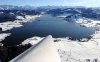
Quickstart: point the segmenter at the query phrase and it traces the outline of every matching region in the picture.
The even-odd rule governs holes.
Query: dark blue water
[[[4,41],[1,41],[6,45],[14,45],[19,44],[26,39],[34,36],[38,36],[43,37],[49,35],[51,35],[56,38],[61,37],[67,37],[67,36],[72,38],[75,39],[79,39],[77,40],[84,38],[90,38],[90,35],[94,33],[94,30],[93,32],[92,28],[81,27],[80,25],[73,23],[62,20],[58,18],[53,17],[48,15],[43,15],[45,16],[42,16],[39,18],[35,20],[39,20],[37,21],[30,22],[24,25],[23,27],[15,28],[9,31],[6,31],[12,33],[11,36],[7,37]]]

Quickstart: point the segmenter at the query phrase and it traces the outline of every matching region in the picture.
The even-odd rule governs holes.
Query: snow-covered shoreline
[[[100,60],[100,54],[99,56],[100,52],[100,41],[99,43],[100,39],[100,36],[99,38],[100,34],[100,33],[96,34],[92,37],[94,38],[92,38],[87,42],[82,42],[74,41],[66,39],[67,40],[62,40],[58,42],[55,43],[58,50],[58,52],[60,55],[62,62],[82,62],[83,60],[83,62],[87,60],[88,59],[92,61],[95,60]]]
[[[24,22],[24,24],[28,22],[31,22],[37,18],[43,15],[33,15],[35,16],[26,15],[24,19],[23,17],[23,20],[20,15],[19,19],[21,18],[21,20],[17,20],[13,21],[14,22],[11,21],[0,23],[0,28],[2,28],[2,31],[10,30],[11,29],[23,26],[22,22],[23,24]],[[11,35],[11,33],[1,33],[0,36],[0,42],[6,38],[7,37]],[[4,45],[1,43],[0,45],[2,46]],[[2,45],[1,45],[1,44],[2,44]]]
[[[77,19],[76,23],[77,23],[82,26],[86,27],[90,27],[95,29],[96,31],[100,31],[100,20],[94,20],[86,18],[80,18],[78,19]]]
[[[77,41],[69,40],[68,38],[64,39],[61,39],[57,42],[55,42],[56,46],[57,46],[58,52],[60,55],[62,62],[89,62],[87,61],[95,62],[99,62],[100,60],[100,54],[99,56],[100,52],[100,41],[99,43],[100,39],[100,21],[99,21],[88,19],[83,20],[85,19],[79,19],[75,22],[81,25],[82,26],[86,27],[90,27],[94,29],[95,29],[95,34],[93,34],[91,39],[86,42],[80,42],[76,40]]]
[[[1,33],[0,36],[0,42],[5,39],[7,37],[11,35],[11,33]],[[0,46],[4,46],[2,45],[4,44],[0,43]]]
[[[43,15],[33,15],[35,16],[26,15],[24,19],[20,20],[16,20],[12,22],[13,21],[11,21],[0,23],[0,29],[1,27],[3,32],[4,31],[9,30],[14,28],[23,26],[23,22],[25,25],[25,23],[30,22],[33,20],[34,20],[39,17]]]

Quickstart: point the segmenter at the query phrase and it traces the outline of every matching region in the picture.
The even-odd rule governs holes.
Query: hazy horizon
[[[21,6],[27,6],[25,5],[34,6],[76,6],[89,7],[100,7],[100,0],[92,0],[90,1],[86,0],[88,1],[84,0],[0,0],[0,5],[8,5]]]

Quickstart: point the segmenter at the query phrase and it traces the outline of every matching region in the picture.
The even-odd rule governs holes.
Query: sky
[[[92,7],[100,7],[100,0],[0,0],[0,5],[14,5],[23,6],[27,5],[34,6],[49,6],[47,5],[52,6],[54,6],[52,5],[57,6],[79,6]]]

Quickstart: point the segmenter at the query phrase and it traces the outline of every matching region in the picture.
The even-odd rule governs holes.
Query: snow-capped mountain
[[[67,14],[76,15],[81,15],[79,16],[84,17],[94,19],[100,19],[100,9],[98,8],[89,8],[81,7],[83,8],[77,7],[79,8],[75,7],[70,7],[72,8],[60,8],[50,9],[47,11],[45,12],[48,14],[50,14],[54,16],[62,16],[60,15],[65,16],[69,15]],[[47,9],[46,8],[46,10],[47,10]]]
[[[34,10],[34,7],[32,6],[27,6],[29,5],[23,6],[19,6],[7,5],[0,5],[0,10]]]
[[[79,14],[83,17],[91,18],[96,19],[100,19],[99,16],[100,18],[100,8],[99,7],[93,8],[95,7],[91,8],[93,7],[90,8],[77,6],[75,7],[61,6],[44,6],[36,7],[27,5],[25,6],[20,6],[6,5],[0,5],[0,10],[35,10],[41,12],[43,12],[47,14],[51,14],[55,16],[61,15],[74,14]]]

